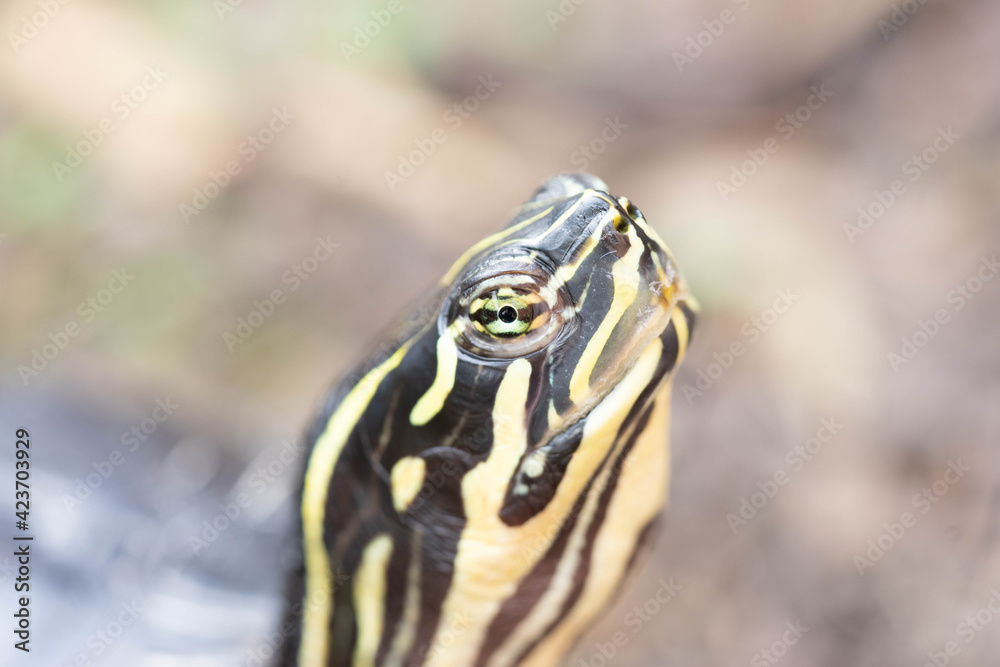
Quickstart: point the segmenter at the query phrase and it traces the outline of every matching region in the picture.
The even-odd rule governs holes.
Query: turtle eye
[[[481,357],[510,359],[535,353],[556,339],[564,324],[564,309],[561,296],[539,277],[520,274],[505,273],[482,280],[470,286],[459,300],[456,335],[457,344]]]
[[[530,330],[534,319],[534,305],[524,295],[520,295],[509,289],[502,289],[490,293],[474,300],[470,307],[470,317],[477,329],[492,336],[500,338],[509,338],[523,335]]]

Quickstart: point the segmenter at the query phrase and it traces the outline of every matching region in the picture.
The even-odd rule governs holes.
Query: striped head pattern
[[[506,228],[471,247],[443,277],[435,294],[331,393],[308,438],[311,449],[301,497],[303,568],[292,580],[288,622],[297,629],[285,652],[285,664],[319,665],[495,667],[556,664],[612,598],[648,537],[665,500],[668,477],[669,379],[687,346],[694,319],[694,303],[667,247],[628,198],[611,196],[605,183],[587,174],[562,174],[551,179],[517,211]]]

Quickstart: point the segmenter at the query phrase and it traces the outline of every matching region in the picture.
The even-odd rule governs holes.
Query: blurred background
[[[994,664],[1000,652],[1000,622],[988,608],[1000,588],[1000,283],[996,258],[1000,243],[1000,4],[983,0],[714,1],[344,2],[249,0],[11,0],[0,7],[0,421],[4,478],[12,473],[15,428],[32,431],[34,634],[30,658],[4,644],[3,663],[49,665],[255,665],[272,650],[268,633],[278,618],[298,440],[320,395],[407,303],[425,291],[467,246],[498,227],[544,178],[562,170],[588,170],[634,201],[668,242],[704,309],[695,341],[675,383],[671,504],[656,551],[636,581],[580,645],[571,665],[855,665]],[[13,613],[12,558],[0,555],[0,612]],[[665,606],[647,604],[656,588],[671,581],[682,590]],[[13,494],[3,493],[3,535],[13,532]],[[606,653],[618,632],[628,640]]]

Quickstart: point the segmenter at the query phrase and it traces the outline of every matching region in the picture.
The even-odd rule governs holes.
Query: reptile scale
[[[328,395],[307,437],[308,456],[300,498],[302,564],[290,577],[286,627],[295,628],[280,663],[287,667],[461,667],[554,666],[562,661],[580,636],[608,606],[656,528],[668,490],[671,377],[689,343],[697,308],[666,245],[628,198],[611,196],[602,180],[586,174],[560,174],[547,181],[501,231],[478,242],[456,261],[428,300],[420,304]]]

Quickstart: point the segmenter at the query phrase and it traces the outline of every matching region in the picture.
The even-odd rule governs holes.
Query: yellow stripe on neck
[[[400,459],[393,467],[391,473],[391,485],[394,507],[400,515],[404,514],[423,486],[426,473],[426,464],[423,458],[408,456]]]
[[[393,542],[387,534],[381,534],[368,544],[363,553],[361,563],[355,579],[354,590],[354,599],[357,621],[357,641],[354,654],[353,667],[374,667],[376,657],[383,632],[383,619],[385,608],[387,569],[393,550]]]
[[[589,341],[572,375],[569,386],[569,397],[571,402],[580,403],[590,386],[591,376],[598,359],[607,346],[610,338],[621,317],[634,302],[638,292],[639,280],[638,267],[644,248],[630,229],[629,234],[631,245],[625,256],[614,264],[612,268],[614,291],[611,305],[608,312]]]
[[[675,307],[672,313],[672,320],[674,324],[677,335],[678,343],[678,361],[683,358],[686,352],[690,334],[687,319],[680,307]]]
[[[334,412],[314,446],[305,475],[301,512],[303,523],[304,555],[306,570],[305,608],[302,623],[302,638],[298,655],[300,667],[323,667],[328,663],[329,637],[334,595],[331,566],[324,542],[324,528],[327,496],[336,464],[351,432],[369,404],[382,380],[397,367],[420,334],[406,342],[391,356],[381,364],[367,373],[351,390]]]
[[[440,625],[424,664],[428,667],[450,667],[473,664],[490,620],[500,608],[504,599],[514,592],[519,581],[530,570],[531,565],[516,558],[518,530],[507,526],[498,518],[506,495],[506,482],[515,474],[519,461],[527,446],[526,405],[531,379],[531,363],[525,359],[517,359],[509,365],[498,388],[493,414],[494,436],[490,455],[462,478],[462,498],[467,520],[457,547],[453,582],[442,607]],[[457,619],[465,619],[467,625],[459,632],[450,632]]]
[[[417,402],[411,412],[410,417],[411,424],[415,426],[422,426],[426,424],[441,411],[445,401],[453,389],[456,375],[458,356],[458,351],[451,327],[440,336],[437,343],[437,370],[435,378],[431,386]]]

